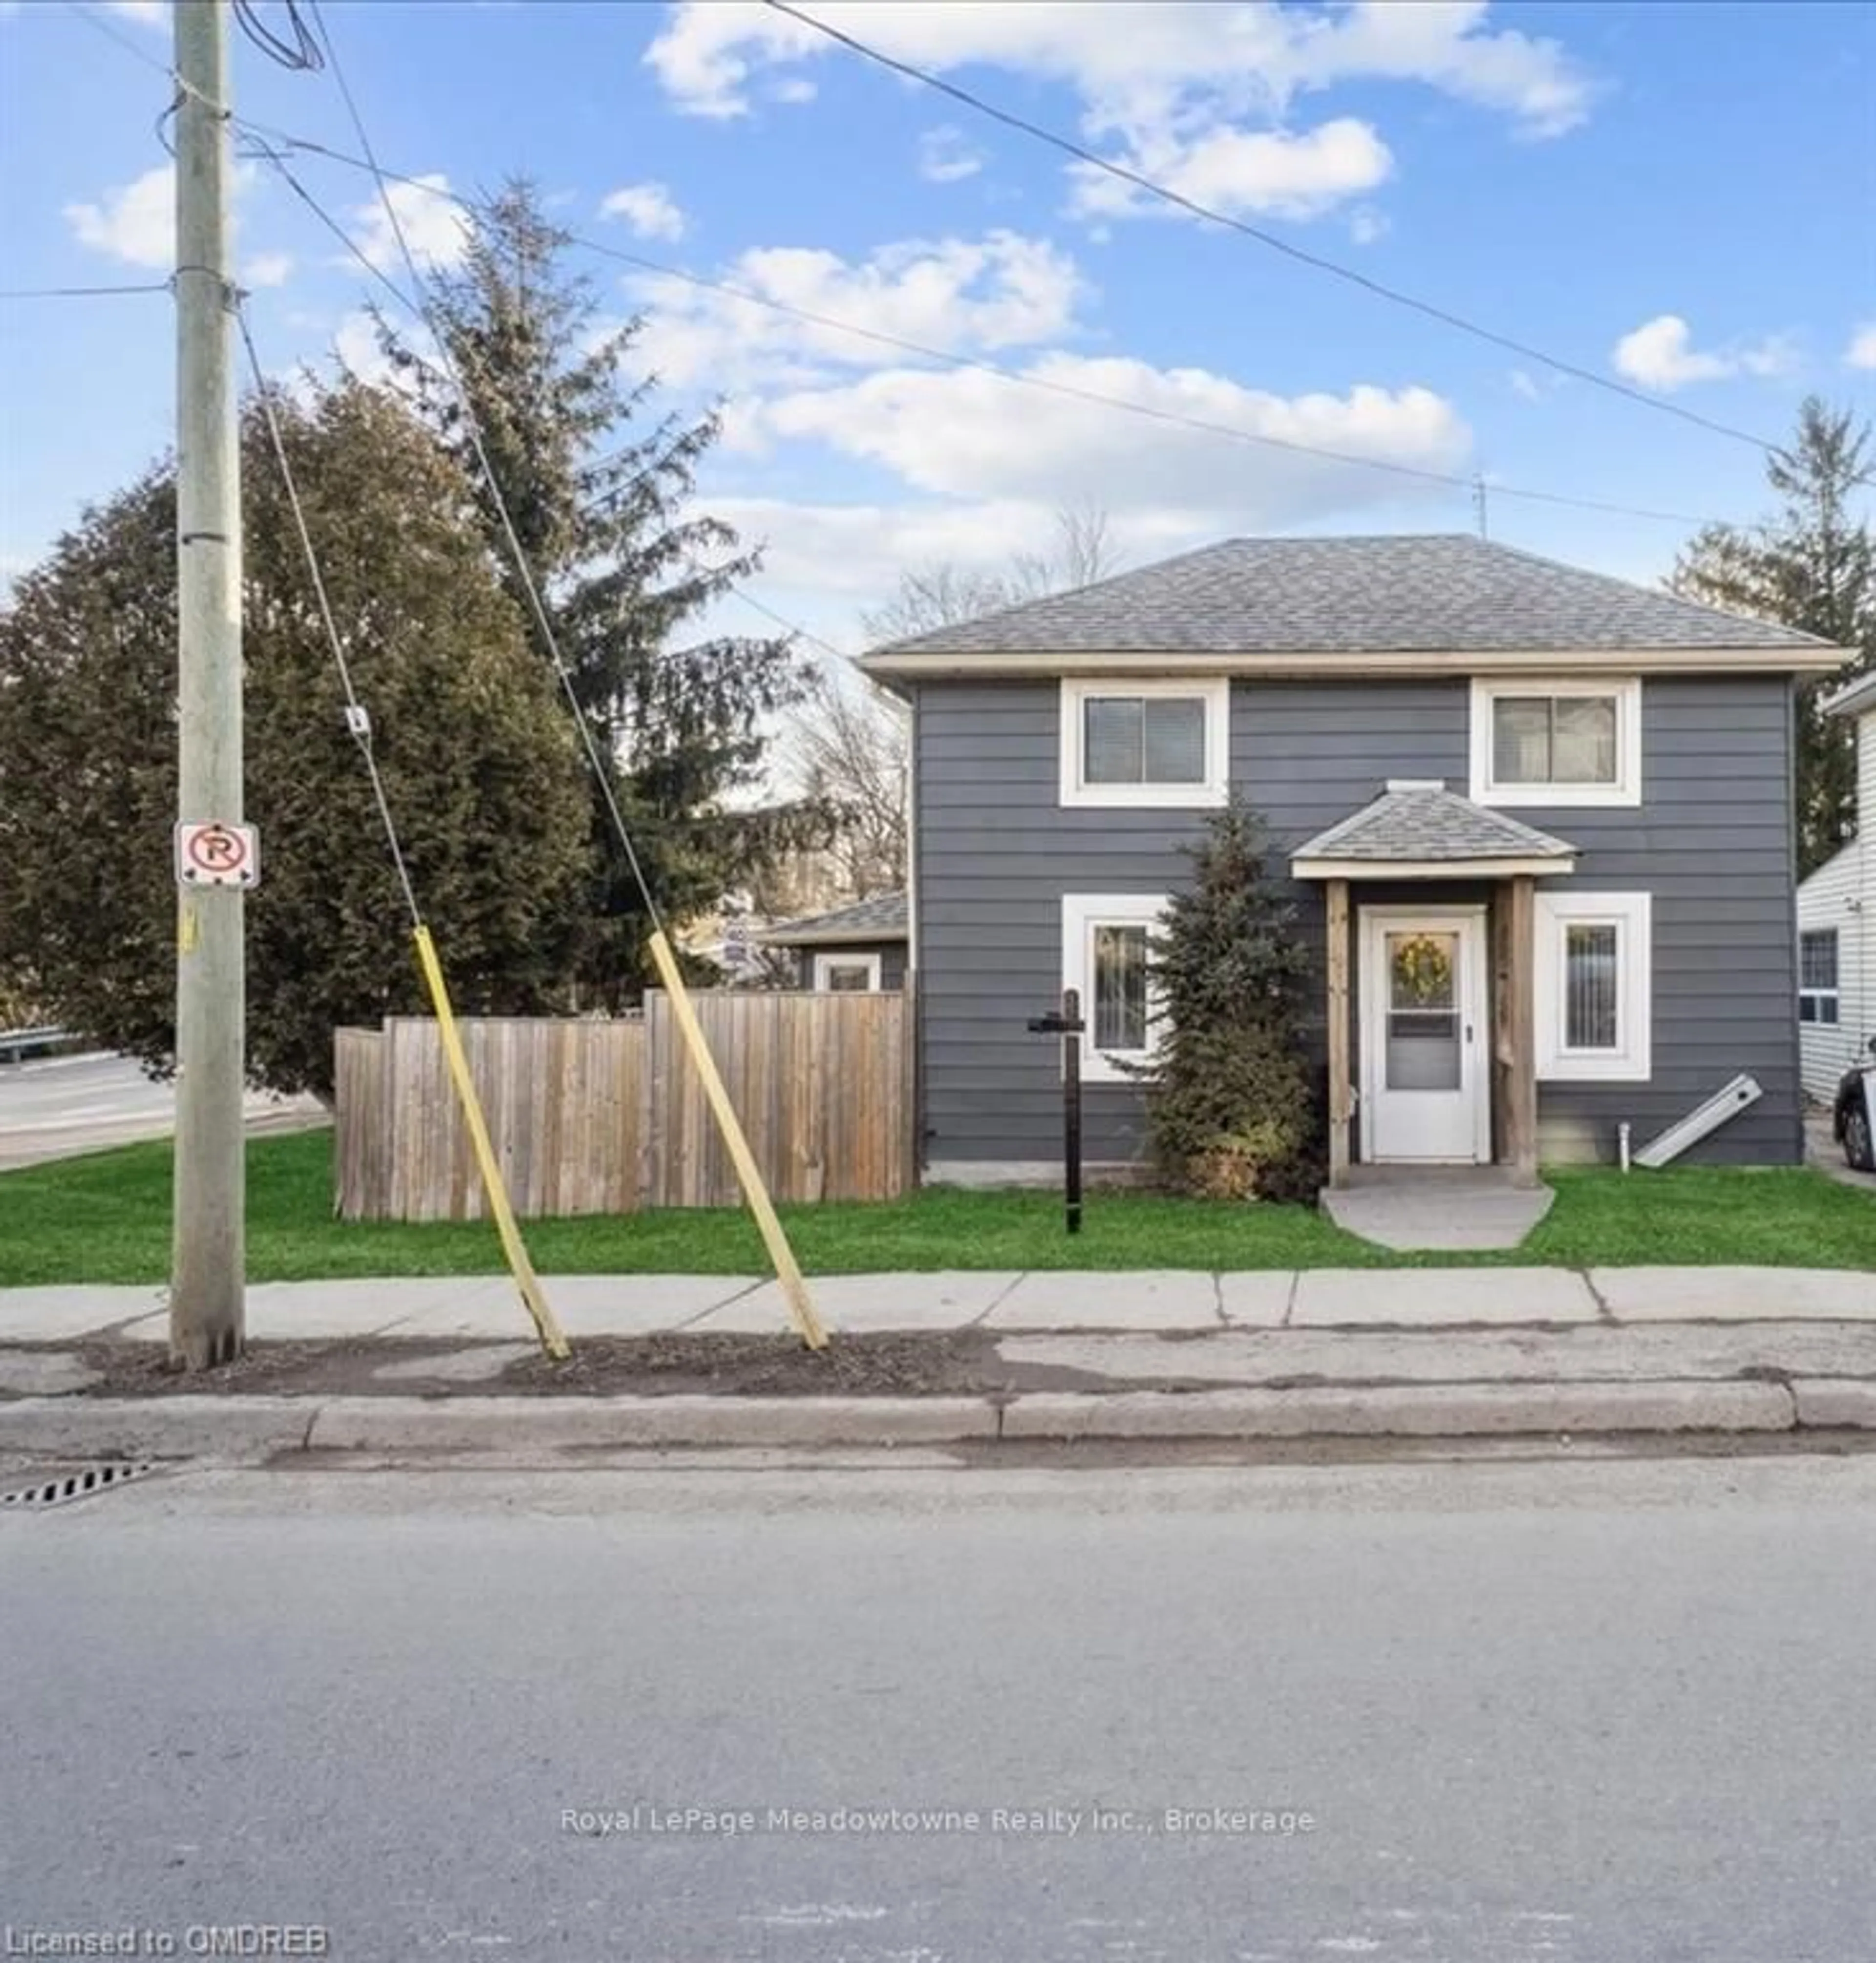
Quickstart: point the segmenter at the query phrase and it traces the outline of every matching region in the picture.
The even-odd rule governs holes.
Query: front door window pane
[[[1574,1051],[1614,1051],[1618,1048],[1618,928],[1615,923],[1573,923],[1567,926],[1565,937],[1565,1049]]]
[[[1147,982],[1148,930],[1144,926],[1098,925],[1093,929],[1093,1040],[1095,1048],[1105,1051],[1144,1052],[1147,1047]]]
[[[1461,1084],[1461,1030],[1456,1003],[1459,937],[1455,933],[1415,930],[1389,932],[1385,937],[1388,996],[1385,1063],[1386,1086],[1390,1091],[1457,1090]]]

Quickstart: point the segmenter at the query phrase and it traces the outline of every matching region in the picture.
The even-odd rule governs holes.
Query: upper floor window
[[[1199,806],[1224,804],[1228,796],[1229,680],[1064,680],[1061,701],[1061,802],[1065,806]]]
[[[1838,930],[1832,928],[1803,931],[1800,937],[1800,975],[1799,1018],[1801,1023],[1826,1025],[1838,1025],[1840,1014]]]
[[[1633,677],[1615,680],[1475,679],[1471,694],[1471,796],[1477,802],[1498,805],[1540,805],[1557,807],[1637,804],[1641,799],[1641,682]]]

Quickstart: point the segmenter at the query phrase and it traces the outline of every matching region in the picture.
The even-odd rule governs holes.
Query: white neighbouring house
[[[1867,1058],[1868,1039],[1876,1036],[1876,674],[1863,677],[1839,693],[1830,705],[1832,713],[1855,718],[1858,764],[1858,834],[1800,885],[1796,893],[1800,956],[1798,1011],[1803,1088],[1810,1097],[1828,1102],[1851,1064]]]

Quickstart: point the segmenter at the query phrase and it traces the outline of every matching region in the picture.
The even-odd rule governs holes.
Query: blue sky
[[[760,5],[331,0],[326,17],[386,163],[472,194],[517,171],[536,178],[568,227],[649,258],[950,351],[1180,415],[1505,485],[1740,520],[1766,504],[1755,450],[1553,373],[1076,171],[1060,155],[840,50]],[[877,44],[1301,245],[1673,405],[1778,440],[1806,391],[1876,409],[1876,8],[1848,3],[1291,5],[810,0],[811,8]],[[976,566],[1047,545],[1059,506],[1104,508],[1119,550],[1135,562],[1234,532],[1464,529],[1473,522],[1467,495],[1207,436],[908,356],[583,255],[616,315],[650,306],[645,347],[681,402],[725,401],[728,435],[706,469],[705,501],[770,549],[757,595],[845,647],[901,565],[946,559]],[[164,0],[0,0],[0,142],[8,287],[163,279],[170,265],[168,191],[156,133],[170,36]],[[92,498],[121,485],[170,440],[173,312],[161,295],[0,303],[0,574],[17,575]],[[363,275],[259,164],[239,197],[241,253],[263,357],[275,370],[362,346]],[[1644,580],[1666,572],[1687,527],[1522,502],[1493,492],[1494,536]],[[237,43],[237,110],[349,151],[354,146],[331,76],[285,72]],[[309,158],[304,181],[369,250],[384,249],[367,178]],[[450,205],[400,193],[425,251],[447,260],[458,236]]]

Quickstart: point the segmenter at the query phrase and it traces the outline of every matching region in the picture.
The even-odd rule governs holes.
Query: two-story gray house
[[[1794,681],[1849,658],[1813,638],[1464,536],[1237,540],[877,650],[861,664],[912,706],[914,762],[910,925],[927,1177],[978,1183],[1041,1175],[1059,1162],[1060,1059],[1026,1025],[1071,985],[1082,993],[1089,1158],[1118,1167],[1141,1157],[1141,1090],[1120,1067],[1149,1057],[1155,1010],[1147,940],[1210,810],[1236,790],[1266,818],[1319,962],[1317,1051],[1327,1079],[1333,1180],[1353,1164],[1505,1164],[1532,1177],[1538,1161],[1613,1157],[1621,1124],[1639,1144],[1743,1074],[1762,1094],[1692,1151],[1707,1161],[1788,1164],[1801,1159],[1791,785]]]

